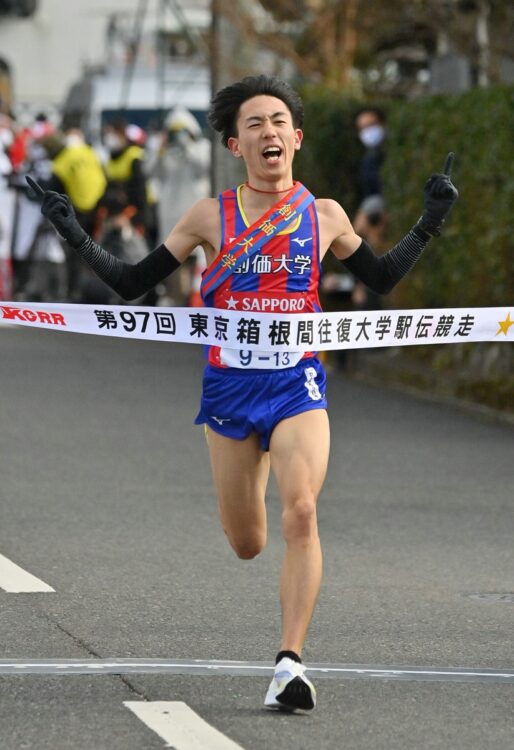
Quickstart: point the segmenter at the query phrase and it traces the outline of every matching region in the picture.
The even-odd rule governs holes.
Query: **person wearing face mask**
[[[87,231],[86,226],[92,231],[94,224],[94,212],[99,200],[104,194],[107,183],[99,158],[93,148],[86,143],[82,132],[77,128],[69,128],[61,134],[56,133],[39,140],[40,144],[45,148],[52,162],[52,174],[47,188],[56,190],[67,194],[78,215],[81,223]]]
[[[99,157],[93,148],[87,144],[81,130],[70,124],[62,133],[57,132],[40,139],[39,143],[46,151],[51,161],[52,174],[46,185],[47,189],[67,194],[76,213],[78,222],[88,234],[94,234],[97,207],[108,185]],[[72,301],[80,295],[81,267],[77,261],[75,253],[67,252],[67,278],[68,296]]]
[[[142,235],[146,236],[148,224],[150,197],[147,184],[147,179],[144,169],[144,148],[130,140],[126,122],[120,118],[107,124],[104,129],[103,141],[109,155],[104,167],[108,183],[107,192],[109,198],[115,199],[123,206],[126,213],[131,219],[134,226]]]
[[[364,146],[364,150],[359,167],[358,184],[359,200],[362,201],[370,195],[382,195],[382,190],[380,173],[384,157],[383,144],[385,137],[385,115],[381,109],[374,107],[367,107],[359,110],[356,114],[354,120],[359,139]]]
[[[359,139],[364,149],[359,165],[357,189],[359,201],[359,205],[354,220],[354,226],[360,235],[379,249],[383,246],[385,229],[387,222],[387,215],[382,192],[381,170],[384,159],[385,121],[385,114],[380,108],[371,106],[361,108],[356,114],[354,120]],[[381,308],[380,297],[355,278],[355,284],[351,298],[354,310]]]

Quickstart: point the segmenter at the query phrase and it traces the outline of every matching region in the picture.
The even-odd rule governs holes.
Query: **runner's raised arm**
[[[128,300],[135,299],[147,292],[176,270],[197,245],[209,243],[201,236],[203,225],[215,225],[216,200],[207,199],[198,202],[183,218],[162,244],[137,264],[130,264],[122,261],[104,249],[89,236],[79,224],[72,205],[67,196],[50,190],[45,191],[34,179],[27,175],[26,180],[38,199],[41,200],[41,212],[54,226],[59,233],[89,265],[101,279],[124,299]]]

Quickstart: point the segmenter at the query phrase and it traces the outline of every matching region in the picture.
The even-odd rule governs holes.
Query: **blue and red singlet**
[[[250,257],[213,291],[206,295],[202,289],[202,297],[206,306],[250,312],[291,313],[309,313],[321,311],[318,288],[321,271],[319,244],[319,231],[317,214],[314,202],[285,230],[274,236]],[[208,360],[210,365],[218,368],[231,367],[246,369],[282,369],[294,366],[302,359],[312,357],[314,353],[301,351],[278,353],[231,349],[211,345],[208,349]],[[230,243],[250,225],[242,205],[241,186],[224,191],[219,197],[222,229],[220,256],[224,254]]]

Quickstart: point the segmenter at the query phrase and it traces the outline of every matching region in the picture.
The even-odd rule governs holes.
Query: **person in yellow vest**
[[[94,149],[86,143],[82,130],[70,126],[64,133],[57,131],[40,139],[40,143],[45,149],[51,161],[51,176],[46,183],[46,187],[67,194],[76,212],[78,221],[85,231],[94,235],[97,207],[106,190],[107,182],[99,157]],[[77,262],[75,253],[67,252],[67,278],[68,296],[72,301],[79,295],[81,267]]]
[[[154,202],[147,185],[147,177],[144,170],[144,148],[131,140],[127,131],[127,124],[123,119],[118,119],[107,124],[104,129],[103,140],[109,156],[105,163],[104,168],[108,183],[107,193],[125,206],[125,210],[131,218],[134,226],[147,238],[150,223],[151,207]]]

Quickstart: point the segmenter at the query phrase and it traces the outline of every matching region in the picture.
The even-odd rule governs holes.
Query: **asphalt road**
[[[308,716],[273,714],[261,709],[268,677],[158,674],[0,674],[0,748],[51,750],[156,750],[166,743],[125,707],[124,701],[182,701],[245,750],[406,750],[435,748],[504,750],[514,743],[514,683],[504,681],[396,679],[373,676],[373,668],[410,666],[514,671],[514,596],[492,601],[471,594],[514,593],[514,429],[443,406],[354,382],[337,373],[329,377],[332,450],[329,474],[318,508],[326,574],[304,655],[306,662],[366,665],[370,670],[360,679],[319,679],[317,710]],[[272,481],[269,492],[270,537],[259,559],[240,562],[229,549],[218,523],[203,432],[192,424],[198,404],[202,367],[199,348],[18,329],[0,328],[0,554],[56,589],[51,593],[13,593],[0,589],[0,660],[141,658],[270,661],[278,648],[278,574],[282,553],[277,492]]]

